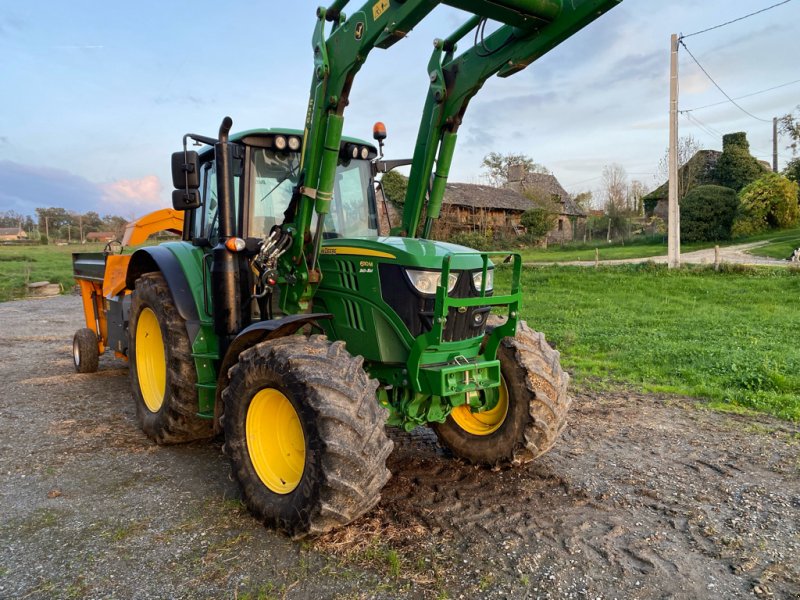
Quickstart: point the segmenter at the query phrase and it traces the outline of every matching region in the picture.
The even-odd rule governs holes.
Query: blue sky
[[[31,213],[36,206],[60,205],[76,211],[94,210],[131,217],[170,203],[169,157],[187,131],[214,135],[223,116],[231,115],[236,130],[264,126],[301,126],[311,74],[311,35],[317,1],[214,2],[194,1],[116,3],[82,0],[67,3],[44,0],[25,3],[4,1],[0,12],[0,209]],[[617,163],[650,187],[667,142],[669,35],[700,30],[774,4],[778,0],[721,0],[656,2],[652,0],[624,0],[621,5],[511,79],[492,79],[472,102],[461,130],[450,180],[479,183],[481,158],[490,151],[524,153],[550,168],[570,192],[598,189],[603,165]],[[458,11],[440,6],[404,40],[387,51],[376,49],[355,81],[345,127],[348,134],[369,138],[372,122],[382,119],[389,129],[387,156],[410,156],[427,87],[426,66],[433,38],[447,36],[466,16]],[[754,17],[685,41],[692,52],[726,92],[735,97],[798,80],[800,2],[794,1]],[[754,154],[771,159],[771,125],[746,115],[728,103],[692,113],[704,127],[681,118],[681,135],[692,134],[707,148],[721,148],[720,132],[746,131]],[[680,53],[682,110],[725,100],[685,53]],[[747,110],[763,120],[784,114],[800,104],[800,82],[738,101]],[[782,164],[789,154],[781,143]]]

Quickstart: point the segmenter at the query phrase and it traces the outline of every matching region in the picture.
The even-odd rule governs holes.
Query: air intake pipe
[[[231,118],[226,116],[220,126],[218,142],[214,145],[216,167],[219,228],[219,239],[212,251],[213,260],[211,268],[212,299],[213,303],[214,329],[220,339],[220,352],[224,353],[230,341],[242,328],[242,308],[239,271],[239,255],[226,248],[225,241],[236,234],[236,214],[231,149],[229,142],[229,134],[233,123]]]

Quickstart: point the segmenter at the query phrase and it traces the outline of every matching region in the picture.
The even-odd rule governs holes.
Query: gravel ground
[[[97,374],[76,375],[71,364],[71,334],[83,324],[79,297],[0,303],[0,328],[6,341],[0,350],[0,555],[0,598],[747,598],[800,598],[800,427],[765,417],[747,417],[706,411],[693,399],[619,393],[596,395],[578,394],[566,437],[547,455],[527,468],[495,471],[462,465],[440,448],[428,430],[411,435],[392,432],[397,446],[389,461],[393,475],[377,508],[356,523],[319,539],[296,542],[259,526],[243,508],[218,442],[156,447],[137,428],[125,364],[106,355]]]

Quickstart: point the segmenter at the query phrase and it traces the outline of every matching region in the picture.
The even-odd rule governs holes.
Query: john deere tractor
[[[443,444],[461,459],[485,465],[526,463],[549,449],[563,429],[570,400],[558,353],[519,319],[521,257],[504,253],[506,290],[494,291],[495,254],[430,240],[433,222],[438,218],[458,132],[469,102],[491,75],[505,77],[519,71],[618,3],[614,0],[370,0],[347,17],[343,11],[348,0],[339,0],[318,10],[313,40],[314,70],[304,129],[260,129],[231,134],[232,120],[226,116],[216,137],[186,134],[181,151],[172,155],[174,209],[184,214],[182,240],[143,248],[124,258],[76,256],[76,275],[104,283],[86,302],[87,324],[97,323],[100,351],[107,345],[129,360],[132,389],[142,430],[158,443],[179,443],[220,433],[247,506],[262,522],[296,536],[325,531],[352,521],[375,505],[390,475],[385,462],[393,446],[384,429],[387,424],[407,430],[431,425]],[[392,161],[383,159],[384,127],[375,126],[376,144],[342,135],[345,109],[355,75],[373,48],[389,48],[441,3],[474,15],[449,37],[436,40],[427,71],[430,83],[412,161]],[[401,164],[412,165],[401,223],[393,224],[389,236],[380,236],[375,176]],[[76,366],[96,365],[95,339],[83,329],[76,338]],[[457,46],[468,34],[475,39],[460,53]],[[493,33],[484,34],[488,21],[495,21]]]

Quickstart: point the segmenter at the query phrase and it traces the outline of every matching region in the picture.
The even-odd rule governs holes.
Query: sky
[[[0,0],[0,210],[32,214],[36,206],[62,206],[71,210],[133,217],[171,204],[170,154],[180,149],[182,136],[188,132],[215,136],[224,115],[233,117],[235,131],[260,127],[302,127],[312,72],[311,36],[318,2],[264,0],[219,2],[175,0],[116,3],[93,0],[16,2]],[[569,192],[599,191],[603,166],[616,163],[651,188],[661,183],[657,169],[668,142],[670,34],[690,34],[767,7],[780,0],[627,0],[521,72],[507,79],[492,78],[471,103],[460,130],[450,181],[482,183],[481,160],[488,152],[523,153],[548,167]],[[723,102],[680,118],[680,135],[693,135],[703,148],[721,149],[721,133],[746,131],[754,155],[771,162],[772,118],[793,111],[800,103],[799,34],[800,0],[794,0],[758,15],[684,40],[689,50],[728,95],[737,98],[778,86],[783,87],[737,100],[750,115],[731,105],[682,48],[679,55],[681,110]],[[369,139],[373,122],[382,120],[388,128],[387,159],[411,156],[428,83],[426,68],[434,38],[444,38],[469,16],[462,12],[441,5],[403,40],[387,50],[375,49],[355,80],[345,118],[345,133]],[[789,158],[788,141],[779,138],[780,166]],[[362,5],[355,0],[344,11]]]

